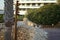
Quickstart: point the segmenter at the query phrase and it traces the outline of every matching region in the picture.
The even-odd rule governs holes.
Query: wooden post
[[[16,1],[16,3],[15,8],[16,6],[15,10],[16,8],[15,15],[15,40],[17,40],[17,20],[18,8],[18,1]]]

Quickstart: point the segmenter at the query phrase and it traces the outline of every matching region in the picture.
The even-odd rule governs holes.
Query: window
[[[22,6],[26,5],[24,4],[23,2]]]
[[[38,3],[38,6],[40,6],[40,3]]]
[[[30,6],[30,3],[27,3],[27,6]]]
[[[32,3],[32,6],[35,6],[35,3]]]

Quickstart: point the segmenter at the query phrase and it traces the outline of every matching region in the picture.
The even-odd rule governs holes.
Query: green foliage
[[[22,21],[24,17],[23,15],[18,15],[17,18],[19,21]]]
[[[3,18],[3,14],[0,14],[0,23],[3,23],[4,22]]]
[[[54,4],[48,4],[38,9],[30,9],[28,12],[27,18],[31,21],[37,24],[47,25],[56,24],[60,21],[60,5]]]

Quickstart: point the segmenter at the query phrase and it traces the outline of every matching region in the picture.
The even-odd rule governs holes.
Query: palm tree
[[[5,13],[4,17],[5,25],[6,26],[5,31],[6,29],[5,34],[5,39],[3,40],[12,40],[11,37],[12,26],[13,20],[13,0],[4,0],[5,7],[4,10],[4,15]]]

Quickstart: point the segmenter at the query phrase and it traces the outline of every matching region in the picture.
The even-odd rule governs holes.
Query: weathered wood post
[[[18,1],[16,1],[15,10],[15,40],[17,40],[17,5]]]
[[[16,1],[15,10],[15,40],[17,40],[17,16],[19,12],[19,7],[20,3],[18,3],[19,1],[18,0]]]
[[[5,7],[4,8],[4,19],[6,28],[5,29],[5,39],[3,40],[12,40],[11,35],[12,30],[13,18],[13,14],[14,16],[13,11],[13,0],[4,0]]]

